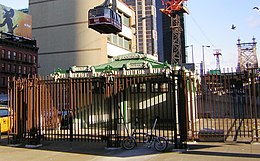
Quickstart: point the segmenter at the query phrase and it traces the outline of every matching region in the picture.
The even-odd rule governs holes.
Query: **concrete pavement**
[[[180,161],[233,161],[256,160],[260,160],[260,143],[249,144],[239,143],[235,144],[221,143],[188,143],[188,150],[180,150],[174,149],[174,145],[169,145],[169,146],[166,152],[162,153],[157,152],[153,148],[149,149],[141,144],[132,150],[124,150],[120,148],[107,148],[106,143],[86,142],[53,142],[47,141],[43,142],[43,146],[36,148],[14,147],[4,144],[1,140],[0,149],[0,161],[70,161],[74,160],[79,161],[88,161],[86,160],[94,161],[117,161],[121,160],[142,161],[169,161],[173,160]]]

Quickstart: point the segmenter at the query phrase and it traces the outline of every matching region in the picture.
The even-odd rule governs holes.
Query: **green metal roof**
[[[92,70],[95,72],[103,72],[108,73],[114,71],[118,71],[123,70],[123,68],[127,70],[138,69],[157,69],[168,68],[172,67],[166,62],[165,63],[159,62],[148,55],[140,53],[130,53],[128,54],[120,55],[113,57],[113,61],[107,63],[94,66],[72,66],[67,70],[63,70],[59,68],[50,75],[54,75],[59,73],[61,74],[65,74],[70,71],[78,73],[85,72],[91,72]]]
[[[152,67],[153,68],[164,68],[164,67],[169,65],[170,64],[166,63],[159,62],[150,58],[148,58],[148,56],[144,54],[138,53],[130,53],[128,54],[120,55],[113,58],[114,60],[114,61],[107,63],[95,66],[94,66],[96,71],[102,71],[108,68],[112,70],[119,70],[126,66],[130,64],[131,65],[135,65],[149,63]]]

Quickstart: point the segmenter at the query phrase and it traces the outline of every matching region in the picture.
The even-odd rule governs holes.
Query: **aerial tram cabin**
[[[121,16],[117,13],[116,13],[115,9],[111,8],[110,8],[107,6],[98,6],[93,9],[90,9],[88,13],[88,27],[102,34],[109,34],[114,33],[114,34],[118,33],[122,31],[122,25]]]

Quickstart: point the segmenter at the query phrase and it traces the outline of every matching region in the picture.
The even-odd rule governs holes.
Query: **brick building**
[[[26,77],[38,74],[38,48],[35,40],[33,40],[18,36],[14,36],[14,35],[2,32],[0,32],[0,49],[1,53],[0,62],[1,67],[0,72],[0,93],[4,93],[3,94],[7,93],[8,81],[8,77],[18,76],[22,77]]]

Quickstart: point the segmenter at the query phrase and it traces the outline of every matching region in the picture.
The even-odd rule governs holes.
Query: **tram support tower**
[[[237,43],[238,49],[238,62],[237,71],[240,72],[245,71],[249,69],[258,68],[258,63],[256,49],[256,45],[255,38],[252,38],[253,42],[249,43],[241,43],[239,38],[238,40],[238,45]]]
[[[171,60],[171,65],[177,64],[181,64],[182,63],[182,59],[181,48],[182,47],[181,42],[181,34],[183,31],[182,27],[181,26],[180,17],[180,13],[176,13],[178,12],[174,13],[173,13],[171,17],[171,27],[170,27],[172,30],[172,43]]]
[[[182,64],[182,56],[181,49],[182,45],[181,38],[181,33],[183,32],[183,28],[181,26],[181,13],[185,13],[189,14],[189,13],[188,9],[184,6],[183,5],[184,1],[187,1],[185,0],[162,0],[163,4],[165,7],[164,9],[160,9],[161,12],[167,15],[171,18],[171,24],[170,28],[172,29],[172,41],[171,60],[171,65]]]

